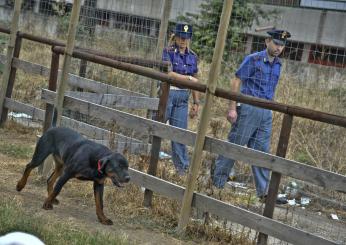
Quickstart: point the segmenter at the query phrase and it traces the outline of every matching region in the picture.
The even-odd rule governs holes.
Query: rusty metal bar
[[[296,116],[339,126],[346,127],[346,116],[335,115],[310,109],[303,108],[296,106],[284,105],[286,104],[266,100],[244,95],[240,93],[231,92],[217,87],[215,91],[215,96],[222,98],[252,105]],[[91,54],[85,53],[77,50],[73,52],[73,57],[81,59],[85,59],[92,62],[97,63],[130,72],[169,83],[175,86],[179,86],[205,93],[206,89],[206,85],[204,84],[192,82],[188,80],[173,78],[169,77],[166,73],[155,71],[151,69],[139,66],[117,61]],[[64,49],[61,47],[55,47],[54,50],[59,53],[64,55]]]
[[[11,65],[9,77],[8,84],[6,92],[6,96],[7,98],[11,98],[15,81],[17,68],[16,68]],[[19,58],[22,42],[22,38],[17,35],[15,42],[13,54],[13,58]],[[0,125],[2,125],[6,122],[8,114],[8,110],[7,108],[3,108],[3,109],[0,120]]]
[[[76,46],[75,49],[78,50],[85,52],[112,59],[122,61],[128,63],[135,64],[147,67],[155,67],[159,69],[161,71],[167,71],[169,66],[170,66],[169,62],[157,60],[151,60],[138,57],[129,57],[125,56],[113,55],[103,52],[98,51],[96,50],[84,48]],[[58,46],[65,47],[65,43],[60,41],[43,37],[36,36],[31,34],[22,32],[18,32],[18,35],[23,38],[29,40],[53,46]],[[0,27],[0,32],[8,34],[10,34],[10,30],[8,28]]]
[[[263,216],[270,218],[273,218],[274,209],[278,193],[281,177],[281,173],[276,172],[272,172],[268,191],[268,195],[266,199],[265,207],[264,209]],[[283,120],[276,154],[277,156],[285,158],[287,151],[289,140],[293,122],[293,116],[285,113]],[[259,233],[257,244],[259,245],[263,245],[267,244],[268,235],[263,233]]]
[[[0,26],[0,31],[1,33],[10,34],[10,29],[9,28],[5,28]]]

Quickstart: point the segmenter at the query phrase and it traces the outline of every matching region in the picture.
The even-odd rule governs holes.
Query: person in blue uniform
[[[171,62],[171,71],[167,74],[174,78],[180,78],[189,80],[194,82],[198,82],[197,75],[198,71],[197,60],[198,62],[197,55],[189,48],[192,35],[192,26],[184,23],[177,23],[168,46],[163,51],[162,60]],[[169,121],[170,125],[185,129],[187,128],[188,120],[188,109],[190,93],[190,90],[180,87],[170,86],[169,98],[167,102],[166,119]],[[180,175],[184,175],[189,165],[189,159],[186,146],[177,142],[171,142],[172,152],[172,157],[173,163],[177,171]],[[197,116],[199,105],[199,96],[196,91],[192,91],[193,102],[190,111],[190,118]]]
[[[246,56],[239,68],[235,73],[235,77],[231,82],[231,90],[234,92],[241,92],[242,94],[268,100],[273,100],[275,92],[280,76],[282,63],[278,57],[282,52],[285,46],[286,40],[291,36],[289,32],[275,29],[267,32],[270,35],[265,39],[266,49]],[[272,111],[250,105],[236,103],[236,101],[231,101],[227,119],[232,125],[228,138],[229,142],[244,146],[264,152],[269,152],[270,146],[272,127]],[[213,185],[219,188],[223,188],[233,167],[235,161],[220,155],[216,160],[214,172],[212,177]],[[252,168],[256,189],[257,196],[262,200],[266,197],[270,178],[270,173],[269,169],[258,167],[253,165]]]

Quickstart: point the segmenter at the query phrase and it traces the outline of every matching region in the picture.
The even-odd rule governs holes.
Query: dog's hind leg
[[[53,172],[47,180],[47,188],[48,196],[53,192],[53,188],[54,184],[59,176],[62,174],[63,167],[63,163],[60,158],[54,155],[53,154],[55,164],[55,168]],[[56,198],[52,201],[53,203],[54,204],[59,204],[59,202]]]
[[[73,177],[73,176],[70,172],[66,171],[64,171],[60,178],[58,180],[54,187],[53,191],[51,192],[45,201],[43,205],[43,208],[47,210],[52,209],[53,209],[53,202],[56,198],[57,196],[60,192],[63,186],[69,179]]]
[[[16,188],[17,191],[21,191],[25,186],[28,178],[32,170],[36,167],[42,164],[44,161],[48,156],[48,155],[52,153],[50,148],[45,145],[46,144],[46,140],[42,137],[41,137],[36,146],[34,154],[32,160],[27,164],[24,172],[21,179],[18,182]]]

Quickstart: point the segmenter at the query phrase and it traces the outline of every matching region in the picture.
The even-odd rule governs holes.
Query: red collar
[[[97,169],[99,173],[102,173],[101,166],[101,162],[102,161],[98,160],[97,165]]]

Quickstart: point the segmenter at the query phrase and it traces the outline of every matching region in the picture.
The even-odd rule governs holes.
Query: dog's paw
[[[107,219],[101,220],[100,221],[101,223],[105,225],[113,225],[113,224],[112,220],[105,218]]]
[[[52,210],[53,209],[53,205],[49,202],[45,202],[42,207],[43,209],[48,210]]]
[[[24,186],[21,181],[19,181],[16,186],[16,190],[19,192],[20,191],[24,188]]]
[[[52,202],[54,205],[58,205],[60,203],[58,199],[55,198]]]

